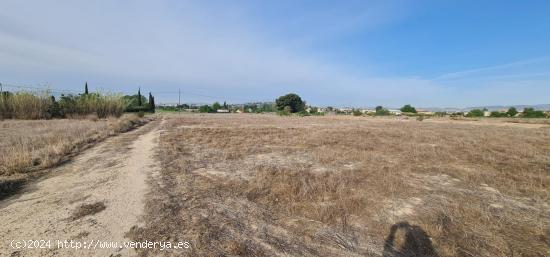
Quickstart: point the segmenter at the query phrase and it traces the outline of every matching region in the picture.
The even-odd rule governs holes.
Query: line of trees
[[[215,102],[211,105],[203,105],[199,107],[199,112],[204,113],[214,113],[218,111],[219,110],[225,110],[229,111],[229,107],[226,102],[223,103],[223,107],[219,102]]]
[[[71,94],[66,95],[62,94],[58,99],[47,90],[39,92],[31,92],[25,91],[15,92],[3,91],[0,95],[0,119],[40,119],[63,118],[75,118],[92,114],[96,115],[100,118],[112,117],[120,117],[125,111],[130,112],[155,112],[155,106],[154,97],[150,92],[148,102],[138,89],[138,95],[128,96],[123,96],[116,94],[111,94],[89,93],[87,81],[84,86],[84,93],[75,95]]]
[[[128,112],[150,112],[154,113],[156,109],[155,101],[154,97],[151,92],[149,92],[148,99],[144,96],[141,94],[141,90],[139,87],[138,90],[137,94],[133,95],[125,95],[123,98],[126,104],[125,110],[123,111]]]
[[[527,107],[529,108],[524,108],[523,112],[520,115],[520,117],[527,118],[544,118],[548,116],[542,111],[536,109]],[[492,117],[516,117],[519,113],[515,107],[510,107],[506,112],[502,112],[494,111],[490,112],[489,116]],[[485,112],[489,110],[486,109],[474,109],[469,111],[466,115],[468,117],[481,117],[485,116]]]
[[[10,92],[4,91],[0,96],[0,119],[39,119],[62,118],[72,118],[91,114],[95,114],[100,118],[111,116],[120,117],[124,110],[125,104],[120,96],[111,94],[103,95],[96,93],[92,93],[76,95],[63,95],[58,99],[46,92],[35,93],[31,92]]]
[[[254,103],[239,105],[228,105],[224,100],[224,104],[220,104],[219,102],[215,102],[211,105],[202,105],[198,107],[198,111],[202,113],[215,113],[219,110],[227,110],[227,112],[233,112],[252,113],[256,113],[275,112],[276,110],[275,106],[270,103]],[[193,107],[188,105],[187,105],[188,108]]]

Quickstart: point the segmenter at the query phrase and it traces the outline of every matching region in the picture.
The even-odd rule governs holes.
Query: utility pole
[[[178,89],[178,108],[181,104],[181,91],[182,90]]]

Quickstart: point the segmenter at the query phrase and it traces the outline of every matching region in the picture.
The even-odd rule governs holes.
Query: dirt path
[[[76,157],[73,161],[52,170],[49,176],[27,187],[25,192],[0,202],[0,256],[135,256],[135,250],[116,247],[108,249],[99,249],[102,244],[97,242],[121,242],[130,241],[124,236],[133,226],[140,225],[144,206],[144,196],[148,191],[147,178],[158,166],[153,157],[154,149],[158,142],[159,130],[159,121],[153,121],[140,129],[111,138]],[[14,249],[11,245],[13,240],[45,240],[50,242],[50,247],[43,243],[44,249]],[[93,249],[61,249],[58,240],[80,242],[82,247],[90,247]]]

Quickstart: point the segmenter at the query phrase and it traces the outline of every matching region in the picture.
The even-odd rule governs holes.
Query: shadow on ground
[[[430,239],[426,232],[417,226],[411,225],[407,222],[400,222],[393,225],[390,230],[390,233],[385,241],[383,257],[438,257],[438,255],[433,247]]]

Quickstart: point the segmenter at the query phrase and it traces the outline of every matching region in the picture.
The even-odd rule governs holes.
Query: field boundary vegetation
[[[2,129],[0,135],[7,140],[0,143],[0,200],[16,192],[26,183],[43,175],[48,169],[61,165],[79,153],[110,137],[132,130],[146,124],[155,118],[151,116],[142,118],[135,114],[126,114],[119,118],[97,119],[63,120],[6,120],[1,123]]]
[[[99,118],[114,117],[120,117],[123,113],[126,105],[123,98],[119,95],[113,94],[104,94],[94,93],[75,95],[62,95],[58,100],[47,91],[39,92],[32,92],[23,91],[19,92],[2,92],[0,99],[0,119],[40,119],[63,118],[78,118],[93,114]]]
[[[134,95],[126,95],[109,93],[89,92],[87,83],[86,82],[84,92],[80,94],[62,94],[56,98],[50,90],[26,91],[15,91],[17,92],[4,91],[0,93],[0,120],[7,119],[25,119],[29,120],[63,118],[88,118],[92,115],[98,118],[119,117],[125,112],[150,113],[155,113],[155,104],[154,97],[150,92],[148,99],[141,95],[141,89],[138,89],[138,93]]]
[[[358,117],[371,116],[397,116],[414,117],[419,121],[432,117],[439,118],[448,117],[452,119],[463,119],[470,118],[471,120],[481,118],[539,119],[550,118],[550,111],[539,110],[529,107],[525,107],[522,111],[518,111],[515,106],[507,109],[496,110],[490,111],[485,108],[477,108],[461,111],[430,110],[418,109],[410,104],[406,104],[398,109],[391,109],[380,105],[373,108],[338,108],[330,106],[323,107],[308,105],[298,94],[290,93],[279,97],[272,102],[255,102],[240,104],[227,104],[224,100],[223,105],[219,102],[215,102],[211,105],[205,104],[191,104],[187,103],[174,105],[162,105],[158,106],[158,110],[164,112],[187,112],[210,113],[273,113],[283,116],[289,116],[294,115],[302,117],[316,115],[350,115]],[[518,123],[523,123],[523,121],[518,121]]]

